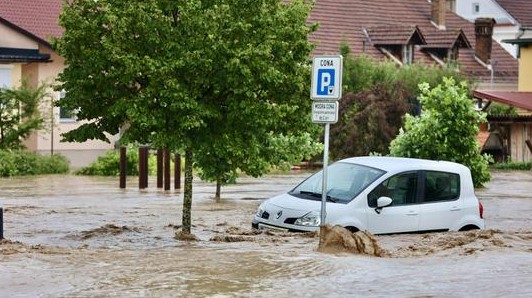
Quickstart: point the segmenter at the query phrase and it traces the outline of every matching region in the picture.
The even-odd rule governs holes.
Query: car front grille
[[[286,219],[285,219],[284,223],[289,224],[294,224],[297,219],[298,218],[288,218]]]
[[[269,219],[270,214],[266,211],[265,211],[261,214],[261,218],[265,219]]]

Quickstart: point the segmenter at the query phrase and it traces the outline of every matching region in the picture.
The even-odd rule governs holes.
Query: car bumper
[[[319,227],[295,226],[297,225],[282,225],[284,226],[277,225],[273,225],[269,223],[260,221],[255,218],[252,221],[252,229],[267,230],[281,231],[292,232],[314,232],[319,230]]]

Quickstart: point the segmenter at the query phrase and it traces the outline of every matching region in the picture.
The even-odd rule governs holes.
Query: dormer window
[[[414,59],[414,45],[410,44],[409,44],[402,46],[402,61],[404,65],[411,64],[413,63]]]
[[[414,51],[416,45],[426,45],[425,39],[418,27],[416,26],[400,25],[394,24],[392,25],[383,25],[365,28],[363,28],[363,33],[370,44],[376,47],[384,54],[394,61],[397,65],[406,65],[414,63]]]
[[[458,59],[458,47],[454,47],[450,49],[449,48],[447,55],[447,60],[450,62],[456,62]]]
[[[420,46],[424,52],[434,59],[434,61],[441,65],[445,65],[447,63],[453,63],[457,61],[459,57],[459,48],[472,48],[463,31],[461,29],[456,31],[445,31],[435,32],[431,34],[427,34],[427,45]]]

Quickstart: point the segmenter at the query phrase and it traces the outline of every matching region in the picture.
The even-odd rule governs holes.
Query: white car
[[[355,157],[342,160],[330,165],[327,171],[327,195],[325,224],[340,225],[352,231],[365,230],[375,234],[434,231],[458,231],[476,229],[484,229],[483,206],[475,195],[471,174],[468,168],[458,163],[407,158],[369,156],[371,157]],[[252,228],[265,228],[289,231],[318,231],[321,223],[322,170],[308,178],[289,192],[266,200],[259,207],[252,221]]]

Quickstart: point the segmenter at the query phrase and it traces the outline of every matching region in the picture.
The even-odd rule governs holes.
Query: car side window
[[[453,173],[440,172],[432,171],[425,171],[425,189],[424,202],[434,202],[455,200],[459,197],[460,193],[460,175]]]
[[[381,183],[372,191],[368,195],[368,205],[371,207],[377,207],[377,199],[383,196],[392,198],[392,206],[398,206],[416,203],[416,198],[418,178],[418,172],[408,172],[393,176]]]

